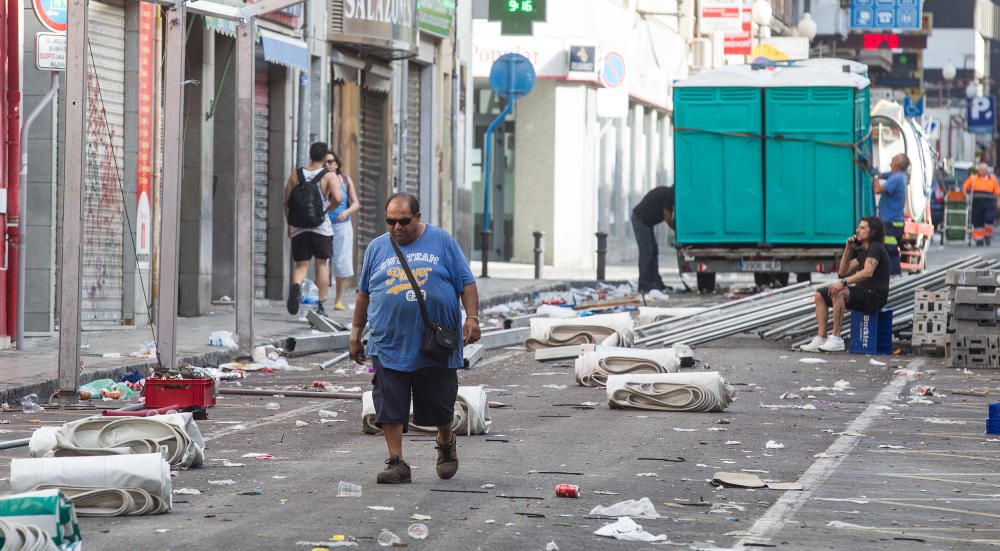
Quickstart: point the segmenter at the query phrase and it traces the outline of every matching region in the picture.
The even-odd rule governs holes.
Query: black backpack
[[[305,179],[304,168],[297,168],[298,183],[293,187],[288,200],[288,225],[300,228],[315,228],[324,223],[326,212],[323,206],[323,199],[319,184],[317,185],[328,172],[326,168],[321,169],[317,175],[311,180]]]

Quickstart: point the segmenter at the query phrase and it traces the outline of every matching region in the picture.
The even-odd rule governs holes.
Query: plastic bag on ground
[[[238,347],[233,334],[229,331],[213,331],[209,336],[208,340],[210,346],[221,347],[231,349],[237,349]]]
[[[595,507],[590,511],[590,515],[596,515],[610,517],[624,517],[622,516],[650,519],[661,518],[651,501],[648,497],[644,497],[638,500],[628,500],[617,503],[607,507],[599,505]]]
[[[304,279],[301,285],[301,304],[319,304],[319,296],[318,287],[309,279]]]
[[[595,535],[614,538],[621,541],[628,541],[651,542],[666,541],[668,537],[664,534],[654,535],[647,532],[638,524],[629,517],[621,517],[616,522],[608,524],[595,531]]]

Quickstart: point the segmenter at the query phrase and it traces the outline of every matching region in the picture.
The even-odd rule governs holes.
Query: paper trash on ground
[[[589,514],[594,515],[610,517],[633,517],[647,519],[654,519],[660,517],[651,501],[648,497],[644,497],[638,500],[628,500],[622,501],[607,507],[599,505],[593,508]]]
[[[621,517],[616,522],[608,524],[595,531],[595,535],[614,538],[621,541],[628,541],[651,542],[666,541],[667,537],[665,534],[654,535],[647,532],[638,524],[629,517]]]

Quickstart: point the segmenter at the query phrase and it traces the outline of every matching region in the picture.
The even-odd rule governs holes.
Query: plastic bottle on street
[[[318,288],[310,279],[305,279],[301,286],[301,304],[319,304],[319,297]]]
[[[37,394],[30,394],[21,398],[21,405],[24,413],[37,413],[43,411],[44,408],[38,404],[38,398]]]
[[[270,402],[265,404],[265,409],[270,410],[279,410],[280,408],[280,404],[276,402]]]

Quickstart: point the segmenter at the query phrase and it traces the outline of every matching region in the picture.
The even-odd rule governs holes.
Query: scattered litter
[[[545,551],[559,551],[559,547],[558,546],[554,541],[549,541],[546,545]]]
[[[904,376],[908,382],[912,382],[920,379],[922,375],[921,373],[915,370],[907,369],[898,369],[894,372],[894,376]]]
[[[726,428],[716,427],[711,427],[707,429],[707,430],[715,432],[723,432],[728,430]]]
[[[740,445],[742,441],[738,441],[732,440],[731,441],[727,441],[726,440],[725,445]]]
[[[840,521],[831,521],[827,523],[827,527],[840,528],[854,529],[858,529],[865,530],[866,528],[862,526],[855,524],[847,523]]]
[[[698,429],[680,428],[676,427],[672,429],[677,432],[694,432],[698,431]]]
[[[810,499],[817,500],[835,502],[847,502],[855,504],[867,504],[871,503],[868,500],[851,498],[823,498],[813,497]]]
[[[244,492],[238,493],[237,495],[245,496],[260,495],[263,493],[261,488],[258,487],[254,489],[255,490]]]
[[[362,486],[343,481],[340,481],[338,485],[337,497],[362,497]]]
[[[231,462],[228,460],[223,460],[222,466],[225,467],[244,467],[246,463],[241,463]]]
[[[261,453],[255,453],[251,452],[253,453],[248,453],[241,456],[243,458],[266,459],[275,459],[271,454]]]
[[[935,396],[935,387],[926,385],[919,385],[911,388],[910,393],[911,395],[930,396]]]
[[[383,547],[393,547],[402,546],[402,540],[395,534],[390,531],[383,529],[377,539],[378,544]]]
[[[843,391],[851,389],[851,383],[845,380],[837,380],[833,386],[835,390]]]
[[[937,418],[922,418],[925,422],[933,424],[963,425],[967,423],[964,421],[951,419]]]
[[[778,399],[801,399],[801,395],[795,393],[791,393],[787,392],[780,395]]]
[[[765,487],[765,483],[757,475],[748,473],[736,472],[720,472],[715,473],[711,482],[714,486],[737,488],[761,488]]]
[[[427,515],[416,513],[409,517],[411,521],[412,520],[417,521],[421,521],[432,520],[432,517],[429,515]]]
[[[318,411],[319,416],[323,418],[337,418],[339,412],[322,409]]]
[[[638,477],[656,477],[660,476],[657,473],[653,472],[648,472],[644,473],[639,473],[635,475]]]
[[[479,487],[485,489],[490,489],[495,488],[495,485],[493,484],[484,484]]]
[[[264,408],[268,410],[280,410],[281,406],[280,407],[280,403],[274,402],[270,402],[265,404]]]
[[[882,444],[884,445],[879,445],[878,448],[883,449],[905,449],[905,447],[903,446]]]
[[[783,404],[779,405],[775,404],[768,404],[760,403],[759,407],[767,409],[790,409],[813,410],[818,409],[812,404],[797,405],[793,404]]]
[[[828,362],[824,359],[818,358],[814,358],[809,357],[805,358],[798,359],[800,363],[809,364],[824,364]]]
[[[309,547],[321,551],[333,547],[357,547],[358,543],[353,538],[349,539],[337,539],[339,540],[314,542],[308,541],[297,541],[295,545]],[[333,536],[343,538],[343,536]]]
[[[237,349],[238,345],[234,339],[232,333],[228,331],[214,331],[209,335],[208,340],[210,346],[217,347],[221,347],[231,349]]]
[[[630,541],[651,542],[666,541],[668,537],[664,534],[654,535],[643,530],[642,526],[636,523],[630,517],[621,517],[616,522],[605,525],[594,532],[594,534],[600,536],[611,537],[621,541]]]
[[[285,479],[288,477],[281,475],[276,475],[271,477],[273,478],[271,479],[277,479],[282,480],[280,479]]]
[[[709,514],[729,514],[733,512],[741,512],[745,511],[745,507],[736,503],[726,503],[718,502],[712,504]]]
[[[933,405],[934,403],[933,401],[925,398],[913,397],[906,403],[911,404]]]
[[[542,388],[547,388],[559,390],[567,389],[567,385],[551,384],[547,384],[542,386],[544,387]]]
[[[182,495],[201,495],[202,492],[200,490],[193,488],[182,488],[173,490],[173,494]]]
[[[169,529],[156,529],[155,531],[158,533],[166,533],[172,531]]]
[[[413,539],[422,540],[427,537],[429,532],[428,528],[425,524],[419,523],[412,523],[408,528],[407,533],[409,537]]]
[[[221,480],[212,480],[208,481],[209,484],[214,485],[231,485],[235,484],[235,481],[231,479],[223,479]]]
[[[309,423],[304,421],[298,420],[296,420],[296,423],[295,423],[297,427],[304,427],[309,425]]]
[[[392,506],[382,506],[376,505],[374,506],[368,506],[367,508],[371,510],[382,511],[393,511],[396,509]]]
[[[599,505],[593,508],[589,514],[591,515],[611,517],[633,517],[645,519],[650,519],[661,518],[654,506],[648,497],[644,497],[638,500],[628,500],[622,501],[607,507]]]
[[[888,365],[884,362],[882,362],[873,358],[868,362],[872,365],[879,366],[883,366]]]
[[[802,485],[796,482],[787,483],[777,482],[767,482],[767,488],[773,490],[783,491],[796,490],[803,490],[804,488]]]
[[[620,495],[618,494],[620,493],[616,492],[601,490],[596,490],[592,492],[592,493],[600,495]]]
[[[766,442],[765,448],[768,449],[782,449],[785,447],[784,444],[778,442],[774,440],[770,440]]]

